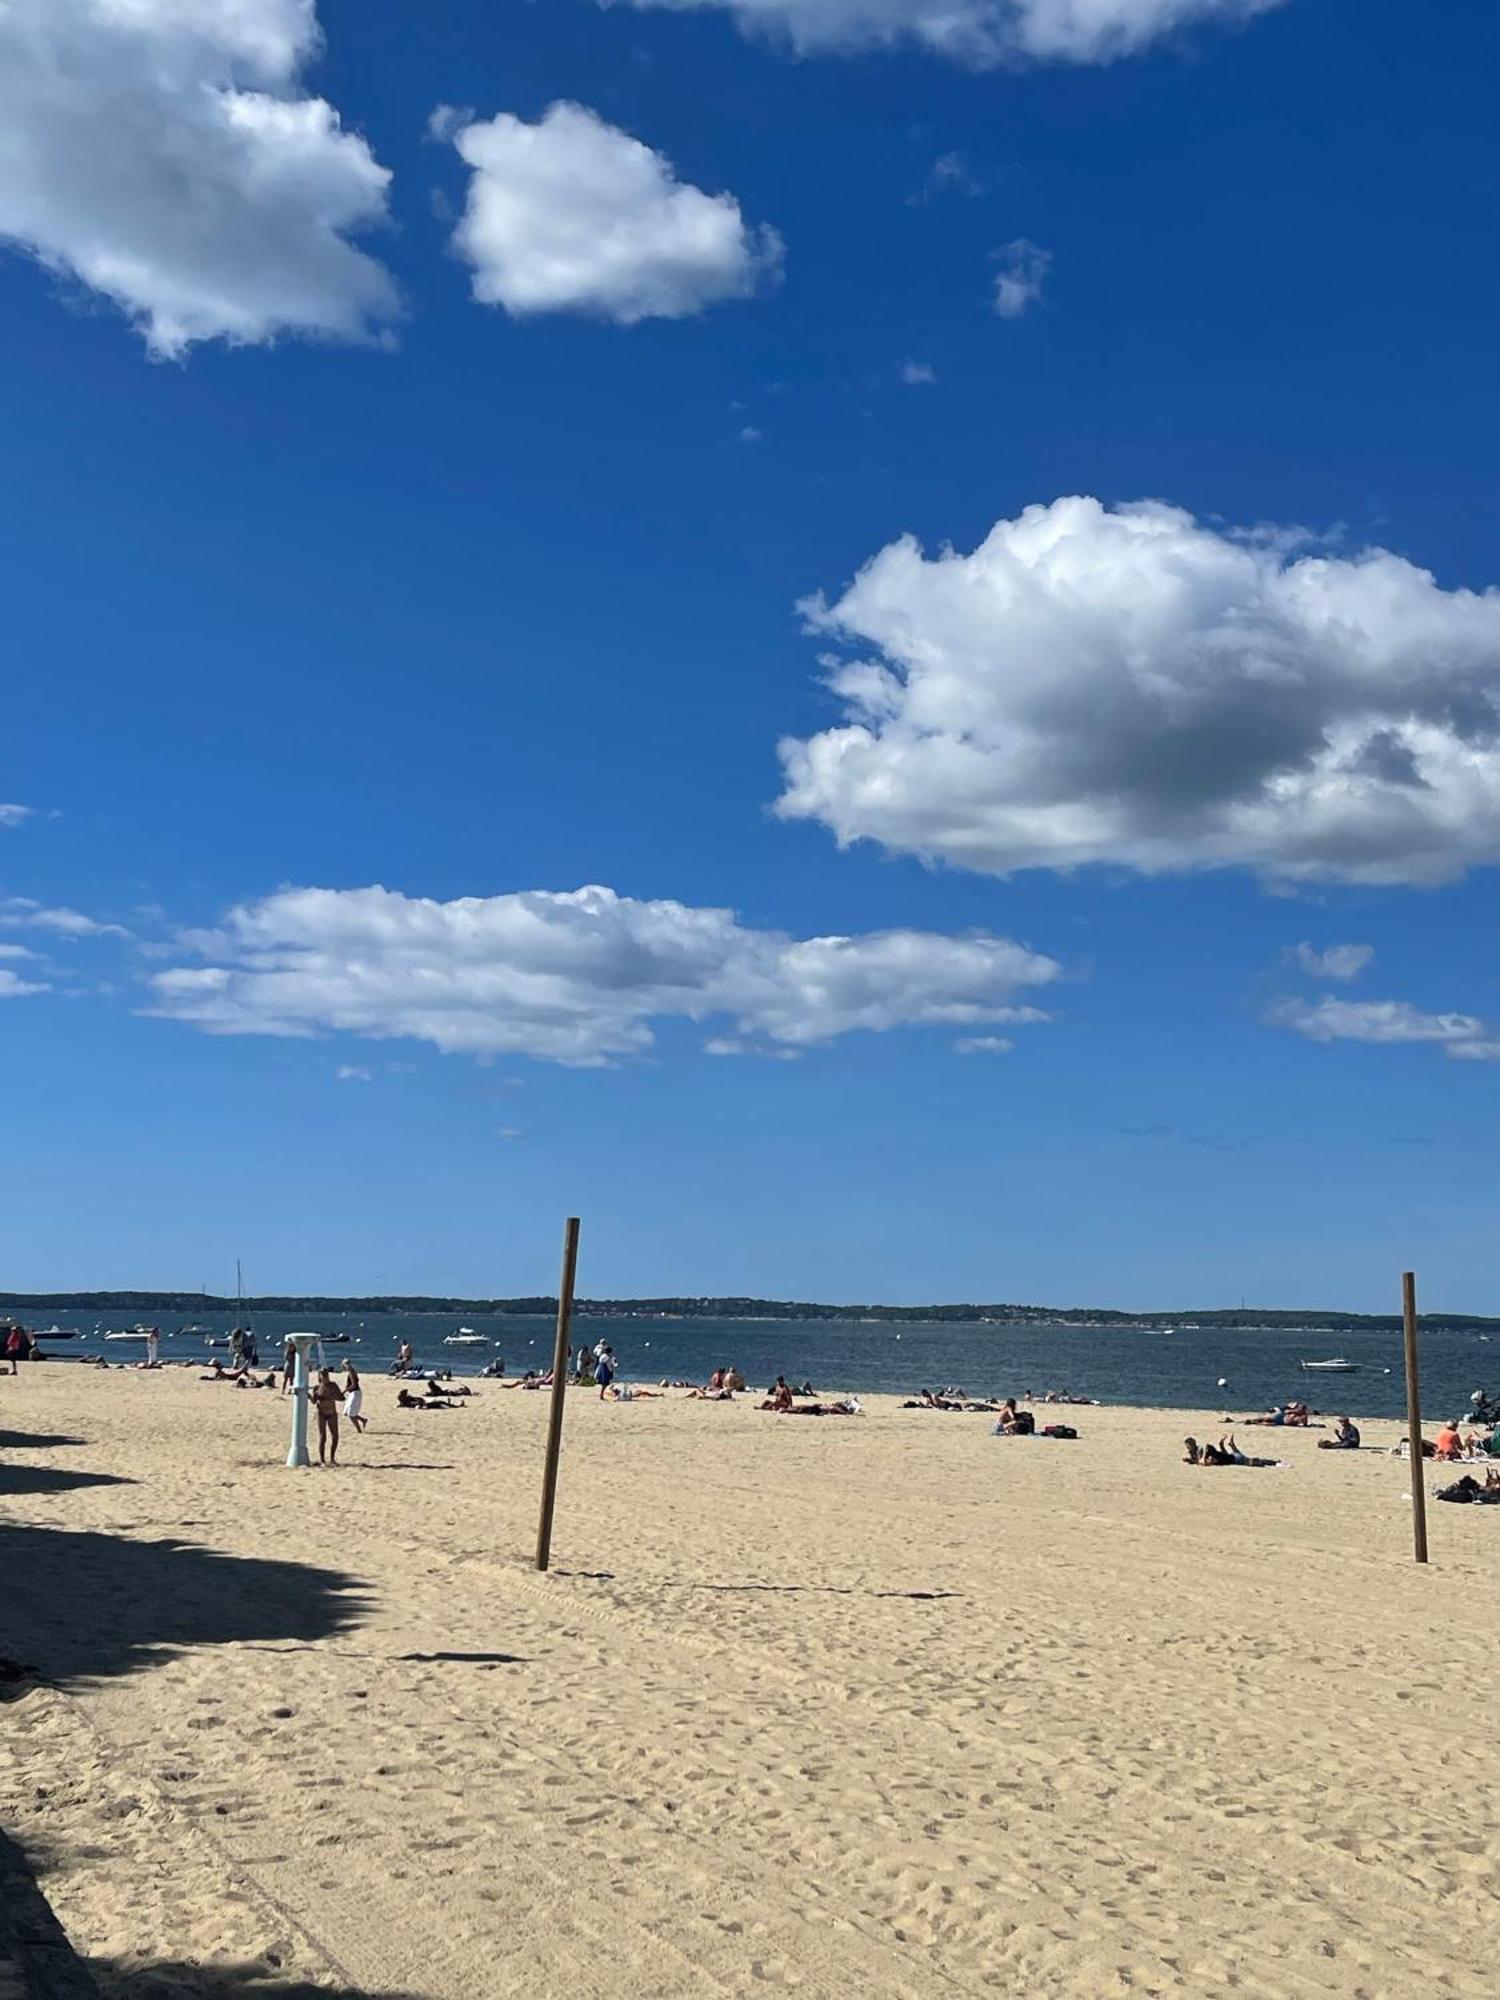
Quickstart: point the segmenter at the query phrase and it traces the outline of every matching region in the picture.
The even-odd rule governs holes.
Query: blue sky
[[[1174,29],[1166,0],[961,0],[959,44],[934,47],[924,0],[780,0],[771,8],[441,4],[393,11],[319,0],[320,50],[296,0],[142,0],[132,44],[92,0],[16,9],[0,103],[0,338],[6,350],[5,691],[0,827],[0,1006],[5,1286],[200,1285],[277,1289],[523,1292],[551,1285],[562,1214],[585,1216],[583,1289],[854,1298],[1389,1305],[1410,1261],[1432,1306],[1488,1310],[1496,1187],[1500,622],[1494,582],[1493,16],[1476,6],[1421,20],[1386,0],[1196,5]],[[343,120],[291,133],[267,114],[323,101]],[[1370,946],[1362,966],[1290,959],[1297,947]]]

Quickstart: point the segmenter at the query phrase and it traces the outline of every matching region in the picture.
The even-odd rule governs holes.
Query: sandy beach
[[[616,1406],[570,1395],[552,1575],[530,1570],[546,1398],[483,1384],[462,1414],[401,1413],[379,1379],[337,1472],[285,1470],[287,1403],[193,1378],[49,1364],[0,1382],[0,1536],[5,1548],[4,1652],[43,1676],[0,1710],[0,1824],[25,1851],[70,1940],[107,1997],[291,1992],[309,1984],[376,2000],[751,1995],[1291,1996],[1490,1995],[1499,1903],[1493,1776],[1500,1509],[1432,1507],[1433,1566],[1411,1564],[1407,1466],[1381,1452],[1319,1453],[1315,1433],[1241,1432],[1286,1464],[1278,1470],[1193,1470],[1179,1463],[1183,1432],[1218,1435],[1217,1413],[1070,1410],[1080,1441],[996,1440],[985,1417],[907,1411],[876,1397],[857,1420],[796,1421],[678,1398]],[[1393,1444],[1396,1425],[1368,1423],[1367,1443]]]

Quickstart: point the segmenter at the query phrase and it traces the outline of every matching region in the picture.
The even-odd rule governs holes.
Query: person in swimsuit
[[[781,1413],[789,1412],[793,1407],[793,1394],[783,1375],[778,1375],[769,1394],[759,1407],[763,1410],[769,1410]]]
[[[318,1434],[318,1454],[320,1464],[336,1465],[339,1439],[339,1408],[343,1401],[343,1393],[333,1381],[329,1370],[325,1368],[319,1370],[312,1392],[312,1399],[317,1416]]]
[[[285,1341],[282,1374],[282,1395],[290,1393],[294,1389],[296,1368],[296,1350],[294,1342],[289,1338]]]

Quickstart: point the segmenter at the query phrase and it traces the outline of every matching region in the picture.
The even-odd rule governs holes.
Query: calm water
[[[1404,1411],[1400,1334],[1105,1330],[1057,1326],[913,1325],[725,1320],[594,1319],[578,1316],[574,1341],[608,1338],[617,1350],[626,1379],[703,1378],[716,1366],[735,1362],[754,1386],[781,1374],[826,1388],[905,1393],[956,1383],[974,1394],[1059,1390],[1107,1402],[1249,1412],[1300,1394],[1317,1407],[1396,1417]],[[410,1340],[421,1365],[474,1375],[496,1354],[513,1374],[549,1366],[554,1332],[550,1319],[506,1315],[465,1321],[495,1343],[483,1349],[445,1346],[457,1321],[434,1315],[383,1315],[362,1321],[351,1315],[253,1315],[262,1360],[274,1365],[286,1331],[348,1332],[350,1343],[327,1348],[329,1361],[347,1357],[372,1379],[387,1370],[399,1341]],[[1477,1386],[1500,1391],[1500,1337],[1490,1344],[1479,1334],[1430,1332],[1422,1336],[1423,1405],[1430,1416],[1455,1415]],[[53,1343],[53,1352],[104,1353],[117,1362],[139,1356],[137,1345],[97,1342],[86,1326],[84,1340]],[[163,1358],[213,1357],[203,1337],[175,1335],[175,1322],[164,1322]],[[1304,1374],[1298,1360],[1334,1355],[1360,1362],[1358,1374]],[[204,1315],[198,1323],[227,1332],[233,1316]]]

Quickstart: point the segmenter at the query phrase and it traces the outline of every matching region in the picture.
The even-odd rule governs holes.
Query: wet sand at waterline
[[[0,1514],[5,1652],[47,1678],[0,1710],[0,1824],[25,1847],[59,1918],[106,1995],[279,1992],[305,1981],[376,2000],[749,1995],[1316,1996],[1491,1995],[1499,1883],[1494,1785],[1500,1509],[1432,1507],[1433,1566],[1411,1564],[1407,1466],[1382,1454],[1318,1452],[1315,1433],[1241,1432],[1281,1470],[1193,1470],[1179,1463],[1183,1433],[1218,1436],[1217,1418],[1119,1409],[1060,1410],[1080,1441],[996,1440],[986,1417],[905,1411],[875,1396],[859,1419],[795,1420],[677,1398],[615,1406],[570,1394],[552,1575],[530,1570],[547,1397],[482,1385],[461,1415],[397,1412],[392,1384],[367,1380],[368,1433],[344,1438],[338,1471],[286,1471],[287,1403],[170,1371],[153,1374],[42,1364],[0,1383]],[[1367,1423],[1367,1442],[1394,1443],[1395,1424]]]

